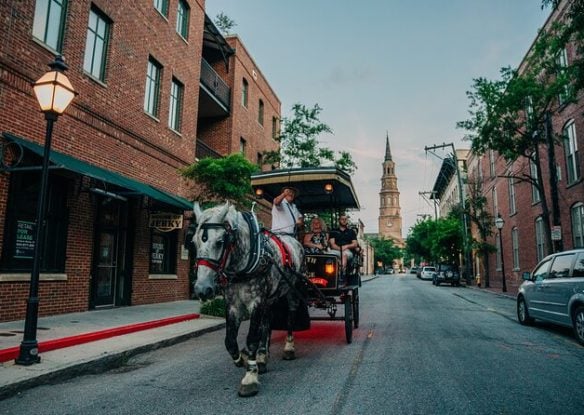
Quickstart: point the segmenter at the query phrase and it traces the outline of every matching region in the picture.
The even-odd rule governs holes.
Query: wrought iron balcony
[[[200,80],[203,93],[201,97],[201,102],[199,108],[199,116],[203,117],[222,116],[228,116],[230,112],[230,98],[231,92],[229,87],[206,60],[202,58],[201,63],[201,73]]]
[[[197,140],[195,151],[195,155],[198,160],[209,157],[212,158],[221,158],[222,156],[206,144],[200,140]]]

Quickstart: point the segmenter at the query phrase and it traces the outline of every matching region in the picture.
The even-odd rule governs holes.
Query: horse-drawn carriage
[[[192,240],[196,250],[197,277],[194,289],[200,300],[212,299],[218,292],[224,295],[226,306],[226,327],[225,346],[235,365],[247,368],[238,392],[240,396],[254,396],[259,390],[259,374],[267,370],[271,330],[284,328],[288,333],[284,347],[284,360],[295,359],[294,332],[300,330],[296,322],[302,310],[315,309],[321,315],[305,315],[309,326],[311,320],[344,320],[347,343],[352,341],[353,326],[358,328],[359,318],[360,255],[343,270],[341,258],[332,253],[305,254],[303,246],[295,236],[284,234],[276,234],[261,226],[254,212],[241,212],[227,203],[204,210],[195,202],[194,213],[196,228]],[[360,208],[349,174],[335,168],[308,168],[270,171],[253,175],[250,179],[257,196],[270,202],[279,194],[283,186],[293,186],[300,191],[295,203],[306,217],[315,214],[327,216],[332,224],[340,213]],[[240,326],[244,320],[249,320],[249,329],[245,347],[240,350],[237,339]],[[275,306],[283,303],[285,307],[282,316],[282,327],[276,327]],[[337,307],[341,303],[344,308],[343,316],[337,317]]]
[[[349,175],[344,171],[331,167],[320,167],[318,168],[299,168],[275,170],[252,175],[251,183],[257,196],[270,202],[281,193],[282,187],[289,186],[299,190],[295,203],[306,219],[317,215],[328,218],[330,229],[335,229],[339,215],[348,211],[359,209],[359,203]],[[325,251],[318,253],[305,253],[306,301],[310,309],[310,320],[340,320],[345,322],[346,341],[351,344],[353,328],[357,328],[359,324],[359,298],[361,254],[358,250],[352,255],[353,259],[344,270],[341,264],[341,258],[336,254]],[[344,309],[343,315],[337,316],[338,304]],[[318,311],[323,309],[324,313]]]

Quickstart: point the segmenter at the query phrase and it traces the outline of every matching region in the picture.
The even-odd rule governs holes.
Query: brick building
[[[47,315],[106,307],[171,301],[189,298],[189,252],[183,248],[184,230],[188,222],[192,184],[182,179],[177,170],[196,161],[197,157],[226,155],[241,150],[254,163],[262,150],[278,148],[271,132],[280,117],[280,102],[238,38],[224,39],[205,14],[204,0],[159,0],[143,2],[27,0],[0,3],[0,17],[5,28],[0,32],[0,124],[2,164],[0,170],[0,321],[23,319],[28,295],[34,241],[31,237],[34,228],[46,123],[30,86],[48,70],[47,64],[62,54],[69,67],[67,75],[79,95],[56,123],[52,137],[46,233],[41,262],[39,314]],[[249,108],[241,109],[241,90],[244,77],[248,84]],[[260,101],[263,105],[263,126],[259,121]]]
[[[584,147],[584,94],[580,93],[578,103],[561,103],[561,96],[557,97],[551,111],[551,130],[556,137],[560,137],[560,143],[554,146],[556,174],[558,191],[559,223],[554,224],[551,211],[552,205],[549,182],[550,172],[547,146],[540,145],[538,152],[542,168],[541,176],[534,175],[533,165],[525,156],[510,162],[493,150],[483,155],[470,153],[468,159],[468,170],[467,195],[479,191],[486,199],[486,211],[490,218],[489,224],[490,234],[485,240],[497,250],[484,259],[475,251],[473,262],[474,276],[479,276],[482,285],[497,289],[503,288],[503,277],[508,291],[514,294],[522,281],[522,272],[531,271],[544,256],[556,251],[584,247],[584,163],[578,149]],[[546,21],[544,30],[549,29],[554,22],[562,19],[571,1],[563,0]],[[545,198],[550,208],[549,220],[553,230],[552,235],[553,241],[547,241],[545,229],[545,217],[541,206]],[[546,195],[541,195],[530,182],[517,180],[522,176],[531,176],[543,181]],[[567,43],[561,57],[568,65],[576,56],[576,45]],[[493,220],[500,215],[504,222],[500,237]],[[477,241],[481,239],[477,226],[473,223],[472,234]],[[528,63],[524,58],[519,67],[520,73]]]

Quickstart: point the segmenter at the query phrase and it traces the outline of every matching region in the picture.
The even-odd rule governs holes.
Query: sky
[[[464,131],[456,128],[456,122],[468,119],[469,102],[466,94],[475,78],[498,79],[500,67],[518,66],[549,14],[549,10],[542,10],[540,0],[206,0],[206,12],[213,20],[221,11],[237,24],[231,31],[238,35],[280,100],[283,117],[291,116],[291,107],[297,102],[312,108],[316,103],[323,108],[319,119],[330,126],[334,133],[319,136],[321,145],[337,151],[348,150],[358,166],[353,178],[362,210],[351,214],[351,220],[362,219],[366,233],[378,233],[379,197],[386,138],[388,134],[397,177],[404,238],[421,215],[434,214],[434,207],[419,194],[432,189],[443,158],[452,152],[452,147],[427,153],[425,147],[452,143],[456,149],[470,148],[470,143],[463,140]]]

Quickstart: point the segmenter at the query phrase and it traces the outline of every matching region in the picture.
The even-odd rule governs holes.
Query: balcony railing
[[[198,160],[200,160],[207,157],[214,158],[221,158],[222,156],[214,150],[200,140],[197,140],[195,151],[195,155]]]
[[[220,77],[208,62],[204,58],[201,61],[201,82],[215,97],[221,103],[229,110],[230,105],[230,88]]]

